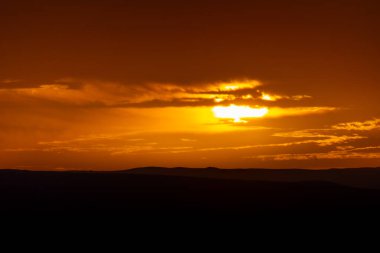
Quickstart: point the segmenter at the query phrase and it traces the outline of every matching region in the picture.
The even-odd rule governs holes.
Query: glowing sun
[[[244,122],[243,118],[260,118],[264,116],[269,112],[268,108],[252,108],[248,106],[241,106],[233,105],[227,106],[228,107],[222,106],[217,106],[213,108],[213,112],[215,116],[215,117],[219,118],[228,119],[233,119],[235,123]]]

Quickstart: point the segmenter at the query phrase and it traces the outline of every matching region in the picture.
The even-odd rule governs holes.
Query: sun
[[[268,108],[252,108],[249,106],[239,106],[232,104],[232,105],[225,107],[227,106],[217,106],[213,108],[213,112],[215,116],[215,117],[219,118],[228,119],[233,119],[235,123],[239,123],[244,122],[243,118],[259,118],[263,117],[269,112]]]

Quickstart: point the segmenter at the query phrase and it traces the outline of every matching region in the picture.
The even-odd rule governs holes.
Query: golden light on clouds
[[[333,107],[292,107],[286,108],[276,107],[272,107],[269,112],[267,116],[269,117],[276,118],[286,117],[303,116],[317,114],[323,114],[336,111],[340,109]]]
[[[269,112],[268,108],[252,108],[248,106],[241,106],[233,105],[227,106],[228,107],[222,106],[218,106],[213,108],[213,110],[215,117],[225,119],[233,119],[235,123],[243,122],[245,121],[241,119],[250,118],[260,118],[264,116]]]
[[[339,130],[358,131],[368,131],[373,130],[380,129],[380,119],[375,119],[371,120],[363,122],[355,122],[341,123],[334,126],[332,127],[335,129]]]
[[[248,89],[254,89],[262,85],[259,81],[255,80],[243,80],[241,81],[237,80],[233,80],[235,81],[218,83],[214,85],[219,91],[234,91]]]
[[[339,107],[327,106],[308,95],[287,94],[267,86],[256,80],[233,81],[198,84],[168,84],[162,83],[130,84],[96,81],[67,80],[41,84],[22,85],[19,89],[16,82],[13,87],[0,89],[0,100],[5,106],[0,109],[2,113],[0,138],[4,141],[0,144],[0,158],[8,162],[8,167],[25,166],[17,163],[21,158],[36,166],[42,166],[36,154],[42,153],[54,162],[61,156],[73,157],[65,159],[58,166],[64,168],[93,168],[97,166],[97,155],[109,156],[114,160],[114,169],[127,166],[131,167],[152,165],[161,166],[204,166],[202,162],[218,167],[235,167],[236,162],[247,161],[280,161],[275,152],[288,153],[290,148],[301,148],[313,146],[317,153],[323,148],[333,149],[335,145],[355,146],[355,153],[362,152],[361,159],[366,159],[366,148],[376,145],[356,147],[355,142],[364,142],[368,139],[365,135],[348,134],[346,130],[353,131],[370,132],[380,129],[379,119],[346,123],[334,122],[328,130],[316,130],[300,129],[289,132],[283,126],[290,125],[304,124],[306,115],[311,120],[319,121],[325,114],[340,113]],[[332,156],[340,159],[359,156],[350,151],[345,150],[345,156]],[[235,155],[228,165],[219,157],[228,157],[232,151]],[[297,161],[299,157],[310,157],[293,155],[280,157]],[[153,164],[146,164],[146,157],[155,159]],[[204,160],[198,162],[197,158],[201,152]],[[330,156],[319,155],[322,160]],[[331,149],[328,154],[336,154]],[[66,165],[64,161],[73,161]]]
[[[262,97],[261,95],[262,100],[269,101],[274,101],[278,100],[279,97],[278,96],[274,96],[266,93],[262,93]]]

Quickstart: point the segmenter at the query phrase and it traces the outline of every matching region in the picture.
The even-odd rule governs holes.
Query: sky
[[[312,169],[380,166],[380,108],[377,101],[380,96],[380,33],[380,4],[374,0],[266,0],[248,1],[204,0],[200,1],[146,0],[133,1],[119,0],[64,0],[2,0],[0,7],[0,168],[47,170],[114,170],[145,166],[245,168],[308,168]]]

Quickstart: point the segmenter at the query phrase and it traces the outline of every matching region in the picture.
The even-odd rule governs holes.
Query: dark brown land
[[[300,170],[274,170],[260,169],[224,170],[213,168],[200,169],[178,168],[156,168],[152,167],[113,172],[49,172],[6,170],[0,171],[0,212],[11,212],[49,213],[54,212],[95,213],[162,213],[174,215],[179,214],[202,213],[225,214],[290,213],[299,214],[356,212],[375,213],[380,211],[380,169],[372,168],[350,169],[336,169],[320,171]]]

